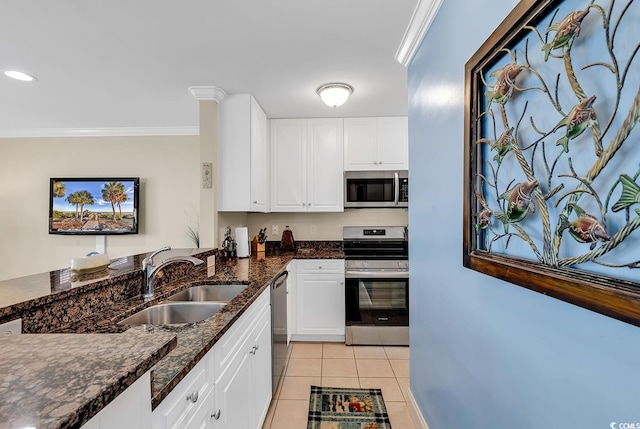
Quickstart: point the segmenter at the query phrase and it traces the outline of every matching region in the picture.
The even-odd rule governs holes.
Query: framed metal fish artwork
[[[640,327],[640,125],[640,34],[635,23],[640,22],[640,0],[522,0],[465,65],[465,132],[463,265],[469,268],[635,325]]]

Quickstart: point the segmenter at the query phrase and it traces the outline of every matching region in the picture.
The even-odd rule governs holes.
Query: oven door
[[[358,273],[347,271],[346,276],[345,300],[346,310],[346,326],[409,326],[409,283],[408,272],[384,271],[377,272],[369,271]]]

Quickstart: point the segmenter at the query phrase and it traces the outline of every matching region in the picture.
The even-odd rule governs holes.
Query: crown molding
[[[211,86],[193,86],[188,88],[192,95],[199,101],[204,100],[213,100],[219,103],[225,98],[226,92],[222,89],[217,87]]]
[[[410,62],[413,58],[420,44],[433,21],[440,7],[444,0],[419,0],[396,54],[396,58],[403,66],[407,67]]]
[[[129,136],[170,136],[199,135],[199,126],[191,127],[131,127],[109,128],[51,128],[29,129],[0,129],[0,138],[17,138],[40,137],[81,137]]]

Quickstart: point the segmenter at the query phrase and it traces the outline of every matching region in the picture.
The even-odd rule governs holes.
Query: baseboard
[[[307,334],[301,335],[291,334],[291,341],[312,342],[340,342],[345,343],[345,335],[311,335]]]
[[[409,397],[407,401],[407,407],[408,411],[416,429],[428,429],[427,423],[419,409],[410,388],[407,391]]]

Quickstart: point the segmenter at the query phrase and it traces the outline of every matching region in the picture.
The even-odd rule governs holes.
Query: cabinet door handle
[[[189,401],[193,402],[191,403],[196,403],[198,399],[199,393],[198,395],[198,391],[194,391],[194,392],[188,395],[187,395],[186,399]]]
[[[216,413],[211,414],[211,418],[216,419],[214,420],[218,420],[219,419],[221,414],[221,410],[219,408]]]
[[[256,199],[255,201],[254,199],[253,204],[257,204],[258,203]]]
[[[255,355],[256,351],[257,351],[257,347],[255,346],[253,346],[251,350],[249,352],[250,354]]]

